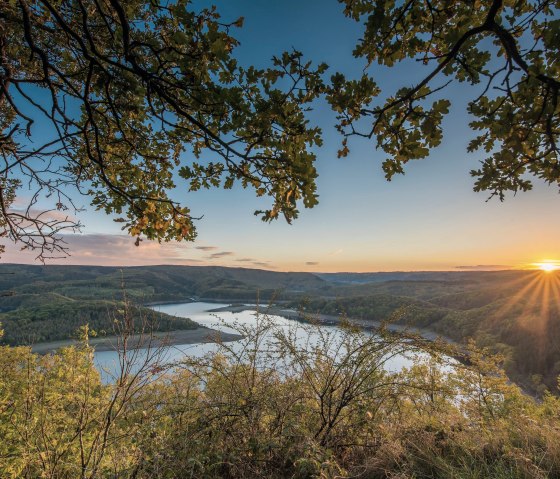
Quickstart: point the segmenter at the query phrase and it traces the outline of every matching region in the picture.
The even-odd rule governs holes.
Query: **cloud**
[[[214,253],[208,256],[207,255],[207,259],[213,259],[222,258],[222,257],[234,255],[234,252],[228,251],[222,251],[220,252]]]
[[[271,269],[276,269],[276,268],[271,266],[269,262],[253,261],[250,263],[255,266]]]
[[[328,256],[336,256],[340,254],[344,251],[343,248],[340,248],[330,253],[329,254]]]
[[[214,246],[194,246],[190,243],[184,242],[161,242],[145,240],[140,242],[139,246],[135,246],[135,238],[122,234],[67,234],[62,237],[71,256],[53,259],[47,259],[46,264],[118,266],[165,265],[209,265],[224,264],[231,264],[234,259],[235,251],[213,251],[219,249]],[[9,242],[0,240],[0,244],[6,244],[6,251],[0,258],[2,262],[37,264],[37,258],[38,251],[20,251],[20,246]],[[253,264],[254,258],[241,258],[246,265]],[[256,265],[268,267],[264,262]]]
[[[310,266],[317,265],[320,263],[316,261],[308,261],[306,262],[305,263],[305,264]]]
[[[7,212],[17,214],[44,222],[60,222],[59,226],[64,226],[69,228],[79,223],[79,220],[72,214],[67,211],[54,209],[46,210],[41,210],[34,208],[27,209],[25,208],[10,208]],[[24,221],[23,225],[30,225],[32,222]],[[70,229],[66,230],[70,232]]]
[[[460,266],[456,266],[455,269],[466,270],[490,271],[497,270],[507,270],[512,268],[512,266],[506,265],[464,265]]]
[[[74,264],[122,266],[166,264],[194,264],[205,263],[199,258],[192,258],[187,256],[192,250],[187,243],[161,243],[145,240],[141,242],[139,246],[135,246],[135,239],[127,235],[95,234],[70,234],[62,236],[70,253],[70,257],[48,260],[46,264]],[[27,263],[36,263],[37,251],[21,251],[18,246],[6,242],[6,252],[2,257],[2,262]]]
[[[255,266],[260,268],[273,269],[277,269],[271,265],[269,261],[259,261],[253,258],[243,257],[245,258],[239,258],[234,260],[237,262],[248,263],[252,266]]]

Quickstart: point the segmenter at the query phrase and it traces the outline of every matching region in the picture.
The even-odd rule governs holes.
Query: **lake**
[[[234,333],[239,332],[233,327],[237,324],[248,327],[256,327],[259,320],[254,309],[247,310],[240,312],[232,312],[226,311],[214,312],[210,310],[227,307],[226,303],[191,302],[153,306],[154,310],[178,317],[189,318],[203,326],[224,332]],[[315,326],[316,330],[310,333],[300,322],[271,314],[270,320],[274,323],[274,327],[296,335],[297,341],[301,344],[313,344],[318,338],[320,333],[326,333],[334,337],[341,334],[339,329],[335,326],[321,325]],[[213,343],[198,343],[194,344],[176,344],[166,348],[162,357],[162,362],[169,364],[179,361],[187,356],[201,357],[218,349],[217,345]],[[102,373],[104,381],[111,381],[111,377],[119,370],[119,354],[115,351],[100,351],[95,353],[95,364]],[[404,356],[400,355],[391,359],[387,364],[387,369],[397,371],[412,364],[412,360]],[[242,341],[228,343],[234,350],[242,347]],[[144,358],[147,352],[140,349],[137,353],[140,359]]]

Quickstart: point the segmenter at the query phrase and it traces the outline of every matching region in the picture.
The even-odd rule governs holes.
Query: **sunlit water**
[[[202,325],[222,332],[235,333],[239,332],[234,328],[236,324],[251,327],[256,327],[259,320],[254,309],[241,312],[220,312],[216,313],[209,311],[229,305],[225,304],[200,302],[191,302],[156,306],[152,309],[168,314],[179,317],[189,318]],[[270,320],[274,323],[274,328],[287,333],[291,332],[297,339],[298,345],[312,345],[318,341],[320,333],[327,333],[336,341],[337,337],[341,335],[341,331],[335,326],[319,325],[316,331],[310,330],[297,321],[271,315]],[[183,344],[173,345],[166,348],[160,361],[165,364],[177,363],[186,357],[201,357],[218,349],[218,345],[211,343],[198,343],[196,344]],[[101,351],[95,353],[95,364],[102,373],[104,380],[109,381],[119,370],[119,354],[115,351]],[[387,370],[396,371],[411,365],[412,360],[404,355],[399,355],[390,359],[386,364]],[[242,346],[242,340],[228,343],[234,351],[239,350]],[[137,352],[139,361],[146,357],[147,351],[141,350]],[[270,342],[274,334],[270,332]]]

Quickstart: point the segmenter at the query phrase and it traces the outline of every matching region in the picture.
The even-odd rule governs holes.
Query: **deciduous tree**
[[[382,165],[388,180],[404,170],[407,161],[424,158],[443,140],[443,121],[452,103],[445,90],[452,82],[464,85],[473,97],[468,104],[471,128],[477,132],[467,150],[484,150],[487,156],[473,172],[476,191],[487,191],[503,200],[506,191],[526,191],[532,187],[531,174],[556,185],[560,180],[558,157],[560,71],[558,61],[560,45],[559,2],[554,0],[404,1],[340,0],[348,17],[365,22],[364,34],[353,53],[359,59],[398,71],[398,64],[411,63],[427,73],[415,83],[386,93],[375,83],[376,69],[370,67],[360,79],[347,79],[343,73],[335,73],[328,88],[323,84],[326,65],[314,67],[295,51],[276,57],[267,69],[240,66],[233,55],[237,43],[230,30],[242,26],[243,19],[224,24],[214,8],[195,11],[187,0],[165,3],[142,0],[9,0],[0,6],[0,155],[0,234],[39,251],[39,258],[66,251],[59,233],[80,226],[70,213],[74,211],[72,187],[91,199],[93,206],[117,217],[130,235],[161,241],[194,239],[196,232],[192,213],[174,192],[181,177],[190,190],[215,187],[232,188],[236,182],[272,199],[272,206],[258,213],[267,221],[283,216],[289,221],[297,217],[299,204],[309,208],[317,203],[313,146],[321,145],[321,131],[306,120],[305,111],[323,92],[338,115],[338,131],[344,136],[339,156],[349,154],[349,136],[367,136],[388,156]],[[52,211],[36,208],[42,194],[54,199]],[[26,187],[32,193],[25,199],[22,194]]]
[[[65,252],[59,233],[80,226],[73,218],[75,189],[89,197],[96,208],[115,215],[130,235],[156,240],[192,240],[197,234],[190,208],[175,200],[173,192],[179,178],[185,179],[190,190],[215,187],[232,188],[235,182],[254,189],[257,195],[272,197],[271,208],[257,212],[266,221],[283,215],[289,222],[298,215],[298,201],[311,208],[316,202],[314,156],[309,147],[320,143],[319,129],[309,126],[303,110],[318,94],[325,65],[313,70],[296,50],[275,58],[270,68],[241,67],[232,54],[238,43],[230,32],[243,24],[243,18],[224,24],[213,7],[195,12],[187,0],[168,2],[137,0],[9,0],[0,6],[0,234],[39,251],[39,257]],[[54,199],[53,211],[37,210],[36,205],[43,194]],[[26,204],[14,204],[17,195]]]
[[[388,155],[382,166],[387,179],[404,172],[406,162],[427,157],[432,149],[441,143],[443,136],[442,122],[449,112],[452,101],[445,89],[453,83],[459,83],[470,98],[467,111],[472,119],[469,125],[478,135],[469,143],[468,152],[483,150],[487,155],[478,169],[472,170],[476,191],[487,191],[503,200],[506,191],[525,191],[532,188],[530,174],[557,185],[560,181],[559,146],[560,35],[559,2],[547,0],[454,0],[412,0],[404,1],[340,0],[348,17],[364,23],[364,34],[354,51],[355,56],[382,67],[397,68],[401,64],[417,65],[415,71],[425,70],[425,74],[414,84],[405,84],[395,91],[382,91],[375,81],[376,70],[372,67],[358,80],[347,80],[343,74],[334,75],[329,100],[338,114],[338,129],[344,136],[340,156],[349,154],[348,137],[361,136],[372,139],[377,147]]]

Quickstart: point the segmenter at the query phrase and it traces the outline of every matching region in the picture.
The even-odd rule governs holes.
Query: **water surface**
[[[227,311],[213,312],[212,310],[229,306],[224,303],[190,302],[152,306],[154,310],[179,317],[189,318],[203,326],[219,331],[231,333],[238,333],[235,324],[250,327],[256,327],[261,318],[257,316],[255,309],[246,310],[241,312],[231,312]],[[342,333],[336,326],[321,325],[315,326],[315,332],[311,332],[298,321],[270,314],[270,319],[278,329],[294,334],[300,346],[311,346],[318,341],[320,333],[328,334],[335,339]],[[213,343],[198,343],[194,344],[176,344],[165,349],[161,361],[168,364],[179,361],[187,356],[196,357],[201,357],[218,349],[217,345]],[[95,364],[102,372],[105,381],[110,381],[112,376],[119,371],[119,354],[115,351],[100,351],[95,353]],[[390,370],[398,370],[411,365],[412,360],[402,355],[389,359],[386,367]],[[243,340],[234,342],[228,343],[234,350],[242,348]],[[140,350],[136,352],[140,360],[146,357],[147,350]],[[273,333],[269,333],[272,341]]]

